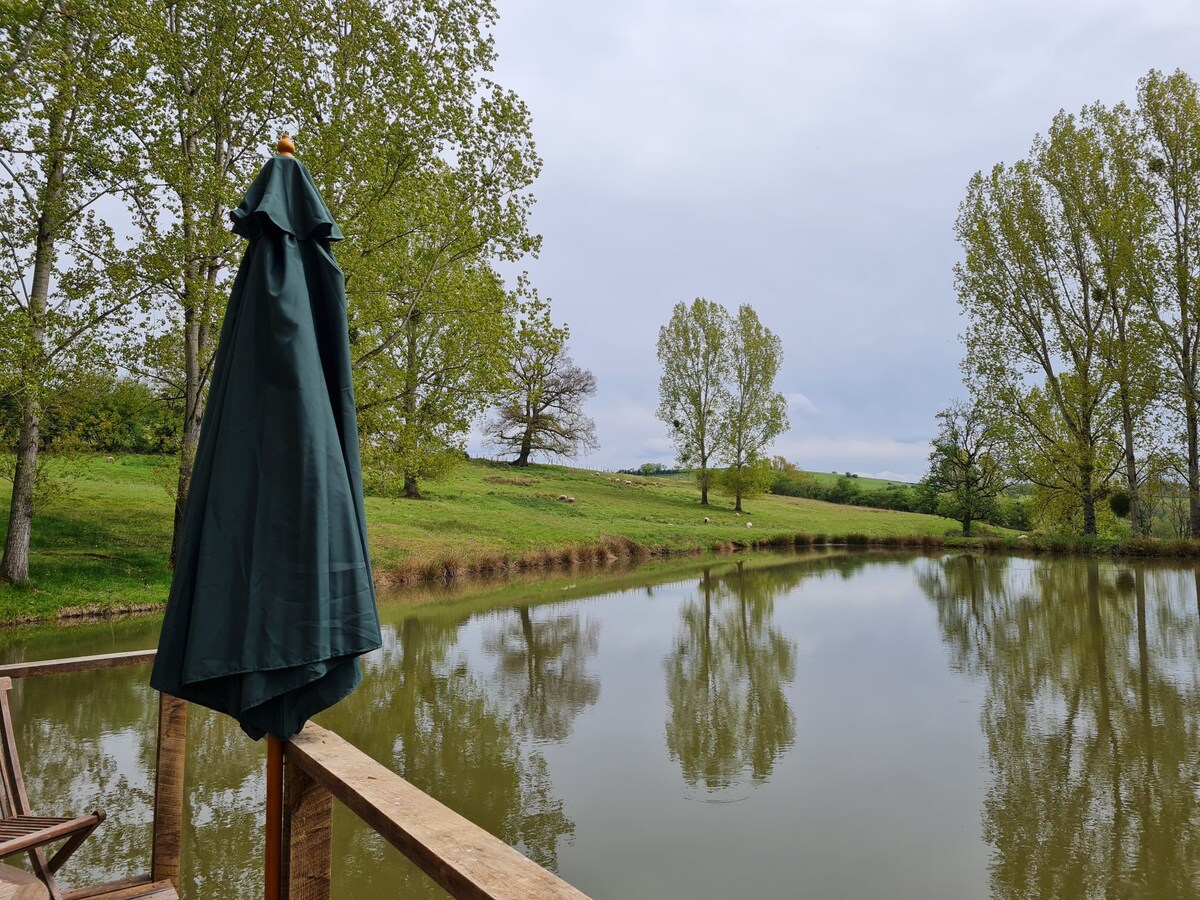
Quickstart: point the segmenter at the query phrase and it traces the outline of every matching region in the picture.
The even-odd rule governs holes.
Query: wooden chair
[[[29,805],[19,761],[7,693],[13,687],[10,677],[0,677],[0,860],[23,851],[28,853],[34,872],[45,884],[52,900],[61,900],[62,893],[53,876],[105,818],[102,809],[81,817],[50,817],[33,815]],[[66,841],[48,861],[42,848],[61,840]]]

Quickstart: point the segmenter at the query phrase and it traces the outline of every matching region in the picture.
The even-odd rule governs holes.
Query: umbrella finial
[[[295,149],[294,142],[288,132],[283,132],[277,144],[277,152],[279,156],[294,157]]]

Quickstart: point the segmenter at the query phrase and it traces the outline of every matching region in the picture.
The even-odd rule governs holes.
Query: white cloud
[[[804,393],[794,392],[787,395],[787,402],[789,410],[801,416],[809,416],[817,414],[818,410],[816,404],[808,397]]]

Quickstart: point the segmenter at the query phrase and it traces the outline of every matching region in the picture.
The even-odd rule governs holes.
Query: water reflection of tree
[[[502,614],[504,622],[486,636],[484,650],[499,656],[495,682],[499,698],[509,706],[519,732],[541,740],[562,741],[568,736],[576,717],[586,708],[596,703],[600,694],[600,681],[587,671],[587,663],[598,650],[599,622],[581,623],[578,613],[562,614],[535,621],[527,605]]]
[[[80,848],[63,872],[63,882],[78,885],[129,876],[129,858],[149,859],[154,789],[148,774],[154,764],[156,717],[150,712],[152,691],[131,679],[129,670],[107,670],[80,676],[60,676],[16,681],[12,697],[16,735],[31,803],[38,814],[59,815],[88,812],[100,806],[107,809],[111,820]]]
[[[783,690],[795,677],[795,645],[773,625],[773,599],[779,593],[789,589],[806,574],[801,570],[752,570],[739,564],[733,573],[717,579],[705,568],[696,599],[683,605],[672,651],[664,661],[670,714],[666,728],[667,749],[672,759],[679,762],[686,782],[715,790],[735,785],[748,775],[755,785],[767,781],[777,759],[795,742],[795,718]]]
[[[981,717],[993,778],[984,806],[984,835],[992,846],[992,894],[999,898],[1200,897],[1200,800],[1200,681],[1197,664],[1198,635],[1196,608],[1179,583],[1136,564],[1117,571],[1092,559],[1029,562],[1027,575],[1013,570],[1004,560],[958,556],[928,566],[919,580],[937,608],[943,634],[958,667],[985,677],[988,690]]]
[[[548,868],[556,869],[559,843],[574,836],[574,824],[564,813],[562,801],[554,797],[546,762],[539,753],[522,751],[518,728],[502,705],[491,696],[486,681],[473,673],[455,647],[461,622],[413,617],[400,621],[358,691],[321,720],[373,757],[384,762],[432,796]],[[386,854],[380,842],[354,842],[335,831],[335,858],[342,859],[349,882],[367,884]],[[428,890],[423,877],[414,873],[412,883],[397,884],[396,894],[409,897],[414,890]]]

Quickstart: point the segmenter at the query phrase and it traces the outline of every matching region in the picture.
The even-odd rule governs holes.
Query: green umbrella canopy
[[[255,740],[269,733],[285,740],[298,732],[308,718],[349,694],[361,680],[356,657],[380,646],[381,638],[367,545],[343,277],[329,246],[342,236],[304,165],[288,155],[268,160],[233,216],[233,231],[249,240],[229,301],[217,351],[174,572],[151,683],[159,691],[227,713]]]

